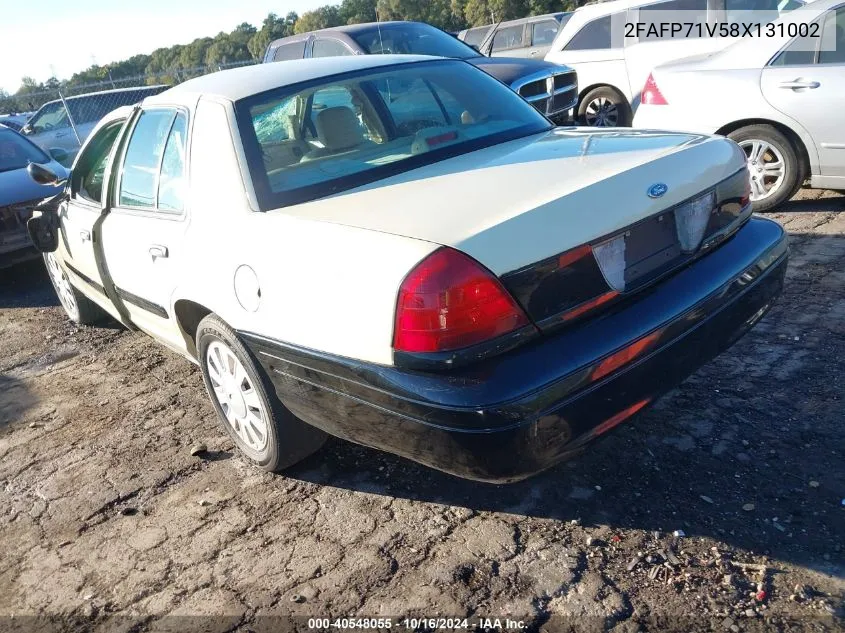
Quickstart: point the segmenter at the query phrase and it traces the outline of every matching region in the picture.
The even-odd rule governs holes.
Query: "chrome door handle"
[[[151,245],[149,248],[149,253],[153,260],[160,258],[167,258],[169,255],[168,250],[166,246],[158,245]]]
[[[79,234],[82,241],[83,242],[90,241],[91,239],[91,232],[87,230],[81,230]]]
[[[779,83],[780,87],[786,89],[815,89],[820,87],[820,82],[816,81],[809,81],[796,80]]]
[[[528,54],[533,57],[538,55],[538,51],[532,51]]]
[[[62,138],[66,136],[67,136],[67,132],[61,132],[61,131],[55,133],[54,138]]]

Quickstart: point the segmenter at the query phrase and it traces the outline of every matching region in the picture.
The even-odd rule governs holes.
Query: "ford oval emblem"
[[[649,197],[654,198],[658,198],[663,196],[668,190],[668,186],[663,183],[655,183],[649,188],[647,193]]]

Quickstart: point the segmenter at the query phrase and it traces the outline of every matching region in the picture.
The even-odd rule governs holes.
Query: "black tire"
[[[792,197],[802,185],[804,180],[804,168],[793,143],[783,134],[771,125],[757,124],[740,128],[727,135],[731,139],[742,146],[748,156],[751,145],[754,141],[761,141],[770,145],[782,156],[785,169],[783,180],[774,192],[768,196],[754,201],[752,206],[755,212],[768,212]],[[749,170],[752,178],[760,176],[751,169],[754,165],[749,165]],[[770,152],[771,157],[777,158],[774,154]]]
[[[196,340],[199,361],[207,393],[223,426],[240,450],[250,461],[270,472],[279,472],[301,461],[316,451],[324,444],[327,437],[326,433],[296,418],[279,400],[269,379],[254,357],[228,325],[215,314],[210,314],[201,321],[197,329]],[[266,446],[258,450],[247,444],[227,417],[216,394],[209,368],[208,349],[215,342],[221,343],[230,350],[241,364],[246,374],[246,381],[241,384],[247,384],[257,397],[266,416]]]
[[[101,323],[109,318],[108,313],[80,292],[72,282],[66,270],[53,253],[45,253],[43,257],[47,272],[62,307],[70,320],[80,325],[95,325]]]
[[[631,106],[623,95],[610,86],[601,86],[591,90],[583,96],[579,103],[577,111],[577,120],[580,125],[600,127],[630,127],[632,122],[632,113]],[[615,114],[609,113],[605,116],[615,116],[615,121],[610,121],[605,125],[598,125],[594,119],[590,105],[601,100],[615,107]]]

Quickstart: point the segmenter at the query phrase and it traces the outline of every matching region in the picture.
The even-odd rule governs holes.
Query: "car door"
[[[130,319],[137,327],[179,352],[184,351],[184,342],[172,313],[172,297],[180,277],[180,266],[189,264],[184,260],[182,250],[188,219],[186,178],[188,113],[180,108],[155,106],[140,109],[132,124],[132,129],[118,159],[114,186],[111,191],[109,212],[102,226],[103,257],[108,268],[110,280]]]
[[[62,261],[88,296],[114,315],[120,318],[114,306],[108,298],[104,289],[101,270],[98,264],[95,252],[95,243],[100,241],[99,222],[105,206],[109,175],[108,167],[116,152],[116,146],[127,120],[117,119],[106,124],[97,131],[84,148],[72,172],[68,199],[59,206],[60,230],[59,251]]]
[[[533,58],[543,59],[548,52],[557,34],[560,24],[556,19],[550,18],[528,23],[528,28],[530,40],[528,48],[526,50],[526,56]]]
[[[845,124],[841,113],[845,110],[845,4],[827,12],[819,21],[822,35],[814,49],[813,43],[802,37],[791,41],[763,70],[761,77],[761,89],[765,98],[773,107],[796,121],[810,133],[818,153],[820,175],[845,179]]]

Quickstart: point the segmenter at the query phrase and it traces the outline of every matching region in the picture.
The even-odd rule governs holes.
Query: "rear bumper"
[[[788,258],[787,238],[781,226],[769,220],[754,218],[720,248],[655,287],[645,291],[607,315],[563,332],[555,333],[477,365],[442,374],[412,372],[332,356],[283,344],[254,334],[240,333],[270,376],[282,401],[298,417],[341,438],[392,452],[447,472],[476,480],[500,482],[519,480],[553,465],[640,410],[731,345],[761,318],[781,291]]]

